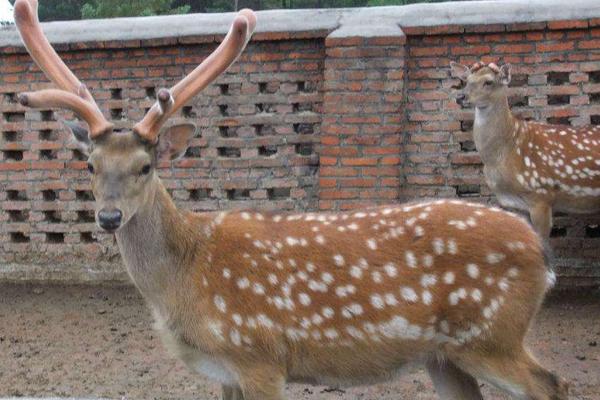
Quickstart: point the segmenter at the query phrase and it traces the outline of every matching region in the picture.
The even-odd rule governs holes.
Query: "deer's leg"
[[[223,385],[222,386],[222,400],[244,400],[243,394],[240,388]]]
[[[450,361],[444,360],[440,361],[436,360],[432,360],[427,365],[428,371],[440,398],[444,400],[483,400],[478,384],[475,378],[459,369],[455,364]]]
[[[251,366],[239,372],[240,377],[239,380],[243,396],[243,400],[285,400],[284,392],[285,384],[285,376],[279,368],[271,366]]]
[[[459,367],[475,377],[486,381],[516,398],[523,400],[568,400],[568,384],[563,380],[538,364],[524,348],[515,353],[504,353],[491,356],[481,352],[477,354],[469,353],[458,355],[455,360]]]
[[[552,226],[552,209],[550,205],[546,203],[542,202],[538,202],[531,207],[530,212],[530,216],[532,224],[536,232],[545,240],[549,238]]]

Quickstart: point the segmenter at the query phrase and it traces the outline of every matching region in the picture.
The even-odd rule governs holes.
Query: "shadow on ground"
[[[138,293],[132,287],[81,287],[0,285],[0,396],[73,396],[139,399],[218,399],[219,387],[206,379],[193,375],[179,362],[171,359],[165,352],[151,328],[151,317]],[[600,295],[596,292],[556,293],[544,308],[528,338],[528,343],[542,363],[570,381],[572,388],[572,399],[600,400]],[[437,398],[428,377],[421,370],[413,369],[399,379],[386,384],[342,390],[296,385],[289,385],[287,393],[290,399],[396,400],[400,399],[431,400]],[[484,386],[485,399],[500,399],[505,398]]]

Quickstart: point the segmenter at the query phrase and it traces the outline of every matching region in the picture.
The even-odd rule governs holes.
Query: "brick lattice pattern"
[[[232,69],[183,110],[174,122],[190,119],[201,128],[186,156],[171,167],[163,164],[160,173],[179,206],[195,210],[242,208],[298,210],[337,210],[430,197],[460,197],[494,204],[494,198],[483,181],[480,162],[471,138],[473,112],[461,108],[448,97],[459,82],[450,77],[448,65],[451,60],[468,63],[478,60],[513,63],[512,108],[527,118],[574,125],[600,124],[600,20],[575,20],[502,25],[452,25],[428,27],[393,26],[399,33],[361,37],[354,35],[333,37],[326,31],[280,34],[260,33]],[[90,264],[101,270],[121,263],[112,237],[99,232],[94,223],[93,206],[84,157],[71,145],[59,119],[70,116],[61,112],[26,110],[17,104],[16,95],[21,91],[48,87],[48,83],[21,48],[0,48],[0,244],[0,264],[63,265],[66,271]],[[215,37],[195,37],[63,45],[59,49],[64,60],[91,89],[105,114],[120,128],[130,127],[152,105],[157,88],[172,85],[216,48]],[[572,284],[600,282],[600,218],[557,215],[552,242],[564,283]]]

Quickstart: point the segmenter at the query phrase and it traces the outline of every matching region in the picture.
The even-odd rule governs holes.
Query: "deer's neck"
[[[507,97],[505,96],[495,102],[490,104],[486,107],[476,107],[473,133],[476,147],[482,159],[485,164],[491,164],[502,161],[502,158],[511,147],[514,140],[513,132],[514,126],[514,118],[509,107]]]
[[[193,269],[203,246],[199,228],[193,226],[188,219],[177,209],[160,180],[156,177],[156,189],[148,200],[116,235],[117,241],[127,270],[135,284],[146,299],[156,307],[162,309],[169,306],[168,302],[176,302],[175,296],[183,290],[189,283],[189,274]]]

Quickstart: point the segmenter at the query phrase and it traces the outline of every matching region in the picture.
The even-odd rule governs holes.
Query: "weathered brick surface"
[[[514,111],[527,119],[575,125],[600,124],[600,38],[597,29],[587,29],[587,21],[560,21],[534,30],[506,31],[485,33],[486,29],[464,29],[475,33],[439,35],[409,35],[407,51],[410,56],[408,60],[406,108],[407,118],[404,128],[406,159],[404,167],[407,185],[402,192],[409,198],[425,196],[460,197],[489,202],[495,201],[482,176],[481,162],[474,148],[472,137],[473,112],[469,109],[462,109],[450,98],[453,88],[461,84],[450,76],[448,64],[453,60],[468,64],[480,59],[501,63],[509,62],[514,66],[509,100]],[[571,283],[587,276],[599,276],[600,215],[580,217],[557,215],[552,241],[557,263],[564,277],[572,277]]]
[[[251,207],[296,210],[342,210],[375,203],[395,202],[427,197],[460,197],[491,203],[495,200],[482,179],[480,160],[471,141],[472,111],[459,108],[449,97],[458,82],[449,76],[448,63],[453,59],[467,64],[478,59],[514,64],[511,100],[515,110],[526,117],[576,125],[600,123],[600,31],[598,19],[505,24],[445,25],[422,27],[392,25],[393,29],[342,35],[323,30],[295,32],[260,32],[234,67],[180,113],[178,120],[192,120],[201,128],[185,158],[159,170],[179,206],[199,210]],[[82,280],[81,276],[107,280],[119,270],[119,257],[112,237],[98,232],[93,220],[93,207],[84,160],[69,143],[58,117],[68,114],[27,110],[16,104],[16,93],[49,85],[20,47],[0,47],[0,271],[5,264],[14,272],[21,265],[35,265],[33,276]],[[215,46],[222,36],[204,35],[169,38],[60,44],[61,56],[93,91],[106,115],[121,127],[131,126],[152,103],[157,88],[171,85],[201,61]],[[565,284],[600,282],[599,216],[557,216],[553,244]]]
[[[236,65],[180,112],[175,120],[192,120],[199,126],[199,131],[184,159],[162,167],[160,172],[168,189],[181,207],[199,210],[254,207],[293,210],[316,209],[318,156],[316,152],[320,134],[324,48],[324,40],[282,40],[252,43]],[[25,109],[15,101],[18,92],[47,86],[46,80],[25,54],[4,54],[0,59],[0,106],[2,136],[0,140],[0,263],[57,264],[89,264],[120,261],[111,236],[99,232],[94,223],[92,197],[84,158],[68,142],[69,137],[62,127],[58,113]],[[153,102],[157,87],[170,86],[204,59],[215,47],[215,43],[182,45],[176,44],[152,43],[152,47],[137,46],[111,50],[97,49],[71,50],[60,54],[73,70],[91,89],[105,114],[119,127],[127,127],[140,118]]]
[[[405,37],[399,29],[397,36],[384,38],[358,38],[354,37],[327,39],[324,85],[323,123],[321,136],[319,205],[321,209],[349,209],[376,203],[395,202],[399,197],[401,169],[400,164],[400,151],[404,79]]]

